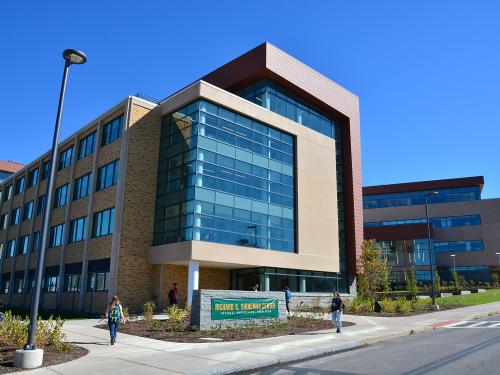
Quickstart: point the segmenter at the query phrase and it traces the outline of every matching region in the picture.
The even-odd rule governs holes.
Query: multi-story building
[[[98,311],[116,293],[133,310],[152,297],[161,306],[172,283],[177,282],[181,301],[191,302],[192,291],[200,288],[225,289],[249,289],[257,283],[262,290],[280,290],[288,285],[292,290],[330,292],[335,289],[348,292],[355,282],[356,257],[360,250],[363,231],[358,98],[354,95],[272,45],[264,43],[160,102],[152,102],[130,96],[59,145],[54,206],[46,209],[44,200],[49,154],[43,155],[1,184],[1,283],[0,298],[9,306],[28,306],[40,240],[41,212],[51,208],[50,238],[44,270],[42,308],[72,311]]]
[[[493,272],[500,273],[500,199],[481,199],[481,193],[484,183],[484,177],[474,177],[363,187],[364,209],[364,235],[366,239],[376,239],[382,246],[383,252],[387,257],[392,272],[390,278],[393,283],[404,283],[406,273],[411,267],[415,267],[417,279],[423,281],[430,281],[429,261],[432,256],[441,278],[449,280],[453,270],[463,275],[466,280],[489,282]],[[428,246],[428,234],[425,207],[426,195],[428,203],[428,215],[430,219],[431,253]]]
[[[0,183],[1,183],[11,175],[16,172],[24,166],[22,164],[10,161],[4,161],[0,160]]]

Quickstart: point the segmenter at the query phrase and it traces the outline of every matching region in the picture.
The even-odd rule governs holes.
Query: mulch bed
[[[118,332],[165,341],[192,343],[210,342],[210,340],[219,341],[234,341],[255,339],[299,334],[309,332],[330,329],[334,328],[331,321],[306,318],[290,317],[288,322],[284,323],[261,327],[255,326],[251,328],[244,328],[221,329],[206,331],[192,331],[187,327],[181,332],[177,332],[161,329],[151,329],[146,321],[134,321],[121,324]],[[341,322],[345,328],[354,325],[354,323],[348,322]],[[97,328],[108,329],[107,325],[97,325]]]
[[[44,348],[44,355],[42,367],[50,366],[74,360],[87,354],[89,352],[84,348],[72,345],[68,351],[64,352],[57,352],[49,347]],[[0,349],[0,374],[5,374],[25,370],[19,368],[13,367],[14,351],[20,348],[2,347]]]
[[[418,310],[412,311],[408,313],[400,313],[396,312],[392,313],[367,311],[363,310],[358,312],[349,311],[345,311],[344,314],[349,315],[363,316],[384,317],[404,317],[436,312],[436,310]],[[439,305],[439,311],[450,310],[458,308],[467,307],[467,305],[459,304],[452,304],[448,305]],[[329,309],[322,309],[314,308],[309,310],[307,309],[298,310],[297,312],[327,313],[329,313]]]

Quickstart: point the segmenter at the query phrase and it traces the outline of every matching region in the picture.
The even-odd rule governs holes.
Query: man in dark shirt
[[[341,321],[343,312],[343,301],[338,292],[335,292],[333,297],[331,306],[332,314],[332,322],[335,324],[337,333],[341,333],[342,323]]]
[[[170,306],[179,304],[178,303],[177,300],[177,291],[178,293],[177,287],[177,283],[174,283],[168,294],[169,304]]]

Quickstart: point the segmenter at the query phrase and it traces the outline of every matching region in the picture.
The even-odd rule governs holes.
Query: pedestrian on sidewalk
[[[288,286],[286,286],[285,289],[284,294],[285,292],[285,299],[287,312],[290,313],[289,304],[291,297],[292,299],[292,294]]]
[[[111,303],[106,309],[105,316],[108,320],[108,325],[110,333],[111,345],[114,345],[116,341],[118,326],[119,328],[120,322],[126,321],[123,314],[123,310],[118,297],[114,296]]]
[[[335,324],[337,333],[341,333],[342,325],[342,316],[344,307],[342,298],[341,297],[339,293],[340,292],[334,292],[334,296],[332,299],[331,305],[332,317],[332,322]]]
[[[169,306],[177,305],[178,303],[177,298],[178,292],[177,287],[177,283],[173,283],[173,287],[169,290],[168,294]]]

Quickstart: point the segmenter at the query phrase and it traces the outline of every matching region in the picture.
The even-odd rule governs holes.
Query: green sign
[[[212,320],[241,319],[255,319],[278,318],[278,298],[249,298],[227,299],[211,298],[211,316]]]

